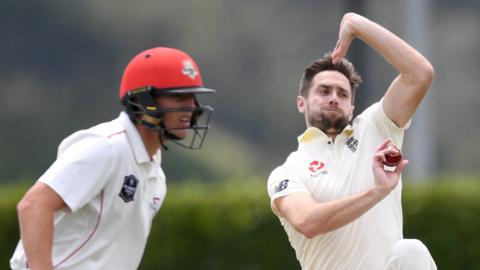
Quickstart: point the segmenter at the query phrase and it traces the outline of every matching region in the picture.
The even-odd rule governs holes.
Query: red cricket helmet
[[[124,98],[127,92],[147,87],[151,87],[159,91],[167,91],[170,93],[215,93],[213,89],[204,88],[201,75],[197,65],[193,59],[186,53],[177,49],[162,47],[156,47],[142,52],[133,58],[127,66],[124,72],[121,83],[119,95],[120,100]]]
[[[127,113],[132,121],[137,124],[142,124],[148,128],[159,132],[163,145],[163,139],[168,139],[182,146],[193,149],[201,148],[206,135],[209,125],[208,125],[213,108],[209,106],[201,106],[195,97],[195,108],[161,108],[155,101],[156,96],[176,94],[189,94],[212,93],[216,91],[204,87],[201,75],[198,67],[194,60],[186,53],[177,49],[162,47],[158,47],[144,51],[137,55],[130,61],[125,70],[122,79],[119,93],[119,97],[122,103],[125,107]],[[170,132],[168,127],[163,124],[162,118],[165,113],[175,111],[192,111],[192,117],[189,129],[194,130],[190,145],[177,142],[181,139]],[[205,123],[199,124],[200,115],[207,114]]]

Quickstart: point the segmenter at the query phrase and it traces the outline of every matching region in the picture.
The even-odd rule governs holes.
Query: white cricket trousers
[[[437,267],[429,251],[425,245],[420,241],[416,239],[403,239],[396,242],[393,247],[389,254],[385,269],[388,270],[437,270]]]

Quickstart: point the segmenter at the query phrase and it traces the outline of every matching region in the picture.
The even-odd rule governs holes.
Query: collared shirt
[[[138,268],[146,243],[152,220],[163,202],[166,192],[166,183],[165,176],[160,166],[161,160],[160,150],[151,160],[138,131],[126,113],[122,112],[118,118],[106,123],[102,123],[87,130],[81,130],[64,139],[59,147],[57,159],[51,166],[38,180],[52,188],[64,201],[68,207],[55,213],[54,220],[54,231],[52,256],[55,269],[81,270],[92,269],[132,270]],[[11,269],[26,269],[26,260],[21,240],[11,260]]]
[[[308,239],[296,230],[275,208],[274,199],[298,192],[309,194],[314,200],[320,203],[347,197],[364,191],[375,184],[372,169],[372,162],[375,149],[384,139],[389,138],[398,146],[402,145],[404,130],[409,127],[410,121],[404,128],[397,127],[384,113],[381,102],[372,105],[360,115],[336,137],[334,141],[318,128],[310,127],[298,138],[299,142],[298,150],[290,154],[285,163],[271,172],[268,182],[268,192],[271,199],[271,206],[273,211],[279,218],[289,238],[290,242],[303,269],[313,270],[348,269],[365,269],[374,270],[383,268],[388,252],[395,241],[402,239],[401,181],[389,195],[363,215],[351,223],[336,230]]]

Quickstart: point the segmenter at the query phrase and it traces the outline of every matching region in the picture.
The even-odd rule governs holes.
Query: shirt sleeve
[[[286,196],[290,194],[300,192],[310,194],[305,184],[302,176],[295,168],[291,168],[285,165],[283,165],[273,170],[269,177],[267,185],[268,192],[270,199],[270,203],[272,210],[277,216],[281,216],[274,204],[274,200],[280,197]]]
[[[405,130],[409,128],[411,124],[411,119],[402,127],[397,126],[386,114],[383,108],[383,98],[381,101],[374,104],[365,110],[360,116],[361,117],[366,119],[372,123],[377,128],[384,138],[390,138],[397,146],[401,147]]]
[[[68,138],[68,145],[62,143],[56,160],[50,167],[37,181],[44,183],[53,189],[64,201],[73,213],[79,209],[99,194],[111,176],[115,167],[115,149],[109,144],[105,138],[95,135],[71,135],[79,138]]]

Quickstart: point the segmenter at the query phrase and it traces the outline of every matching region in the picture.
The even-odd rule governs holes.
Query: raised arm
[[[342,20],[339,31],[339,39],[332,54],[334,62],[338,61],[345,56],[351,43],[354,38],[360,38],[375,50],[400,73],[393,81],[384,95],[383,108],[389,118],[399,126],[404,126],[413,115],[430,86],[434,76],[434,71],[432,66],[427,59],[412,47],[400,38],[383,27],[358,14],[352,13],[346,13]]]
[[[386,139],[377,149],[373,159],[373,165],[372,169],[375,177],[375,185],[363,192],[341,199],[320,203],[317,202],[307,194],[303,193],[295,193],[275,199],[275,206],[280,214],[287,219],[290,224],[299,232],[308,238],[312,238],[318,235],[332,231],[348,224],[360,217],[389,194],[397,185],[402,171],[409,162],[404,159],[396,168],[393,172],[384,170],[383,163],[385,160],[385,154],[390,153],[395,150],[385,148],[391,141]]]

